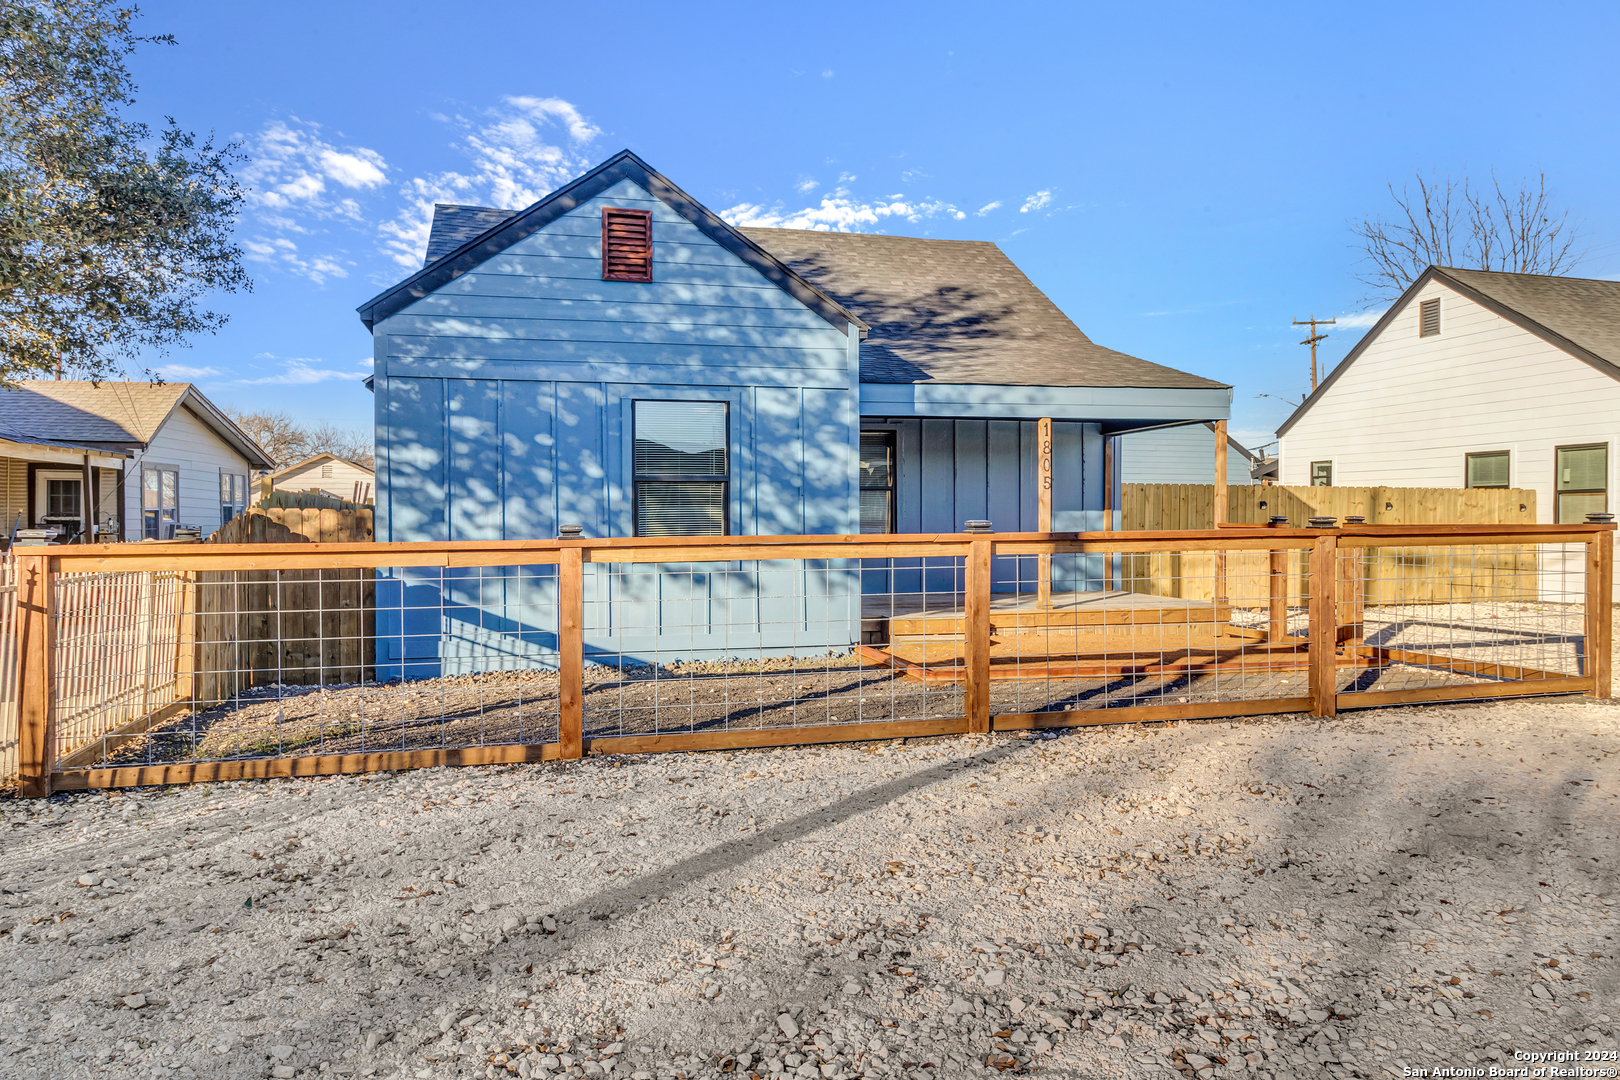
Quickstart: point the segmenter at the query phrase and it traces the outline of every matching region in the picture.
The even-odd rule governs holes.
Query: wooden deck
[[[1025,679],[1202,670],[1244,654],[1245,666],[1301,667],[1305,664],[1304,640],[1292,639],[1268,647],[1264,631],[1231,626],[1229,605],[1120,591],[1054,593],[1046,604],[1033,593],[993,595],[990,604],[990,658],[992,679]],[[965,608],[960,594],[873,594],[863,597],[863,642],[859,652],[870,664],[892,666],[920,679],[960,679],[965,661]]]

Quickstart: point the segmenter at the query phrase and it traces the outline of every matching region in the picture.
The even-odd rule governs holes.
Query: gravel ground
[[[1324,723],[1302,716],[1077,731],[1048,740],[982,737],[717,754],[595,758],[578,763],[157,789],[0,802],[0,978],[0,1075],[35,1077],[473,1077],[607,1074],[616,1077],[952,1077],[1028,1071],[1063,1077],[1402,1076],[1404,1068],[1512,1065],[1515,1053],[1616,1051],[1615,875],[1620,705],[1564,699],[1361,712]]]

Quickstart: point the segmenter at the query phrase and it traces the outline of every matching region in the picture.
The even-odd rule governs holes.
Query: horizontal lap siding
[[[222,525],[219,478],[221,468],[247,476],[251,471],[245,459],[183,407],[169,417],[144,451],[138,453],[127,465],[123,534],[131,541],[142,538],[141,464],[163,465],[178,470],[179,490],[178,523],[200,526],[205,537]]]
[[[1215,433],[1202,424],[1128,434],[1121,437],[1118,467],[1122,483],[1193,484],[1209,484],[1213,482],[1214,471]],[[1228,446],[1227,483],[1231,485],[1252,483],[1249,458]]]
[[[1554,447],[1591,441],[1610,444],[1610,509],[1615,509],[1616,452],[1620,445],[1620,383],[1437,281],[1424,288],[1282,439],[1282,484],[1308,485],[1311,461],[1333,461],[1335,485],[1463,488],[1466,453],[1509,450],[1511,486],[1536,490],[1540,522],[1553,522]],[[1417,322],[1422,299],[1441,299],[1441,334],[1420,339]]]

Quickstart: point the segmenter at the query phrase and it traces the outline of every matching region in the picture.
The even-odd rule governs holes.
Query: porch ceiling
[[[76,466],[82,466],[86,453],[94,467],[123,469],[126,455],[55,441],[24,441],[0,437],[0,458],[10,458],[30,462]]]

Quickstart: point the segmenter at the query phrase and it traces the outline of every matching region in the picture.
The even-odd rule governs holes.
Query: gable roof
[[[346,464],[369,475],[375,475],[373,469],[331,452],[322,452],[273,472],[271,476],[271,482],[325,460],[329,460]]]
[[[494,216],[470,215],[464,211],[487,211],[489,215],[510,215],[452,247],[409,278],[367,301],[357,309],[367,328],[437,290],[626,178],[637,184],[696,226],[699,230],[843,332],[852,324],[863,331],[867,328],[860,319],[790,269],[662,176],[629,150],[624,150],[569,184],[557,189],[521,212],[506,212],[481,208],[450,207],[440,248],[481,219],[494,220]],[[430,250],[435,248],[430,235]]]
[[[1429,266],[1276,431],[1280,438],[1288,432],[1430,281],[1437,280],[1498,315],[1610,376],[1620,381],[1620,282],[1590,279]]]
[[[1223,388],[1227,385],[1102,347],[1092,341],[992,242],[749,227],[739,230],[866,321],[872,329],[861,345],[860,381],[897,384],[928,382],[961,384],[1178,388]]]
[[[147,446],[177,410],[184,406],[257,469],[272,465],[264,451],[189,383],[96,382],[63,380],[38,380],[19,383],[15,388],[0,390],[0,428],[16,438],[39,442],[51,440],[125,454]]]

